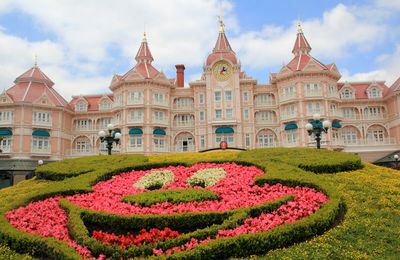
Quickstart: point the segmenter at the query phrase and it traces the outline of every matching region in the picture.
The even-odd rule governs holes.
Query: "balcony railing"
[[[293,94],[280,95],[279,99],[281,100],[279,101],[285,101],[293,99],[297,96],[293,93]]]
[[[317,97],[322,96],[322,91],[320,90],[306,90],[304,94],[305,97]]]
[[[184,105],[174,105],[173,108],[174,110],[185,111],[192,111],[194,109],[193,102],[192,104]]]
[[[337,92],[328,92],[327,97],[330,98],[340,98],[339,93]]]
[[[5,119],[1,120],[0,121],[0,125],[9,125],[13,123],[13,119],[11,118],[9,119],[3,120]]]
[[[343,117],[343,113],[340,111],[330,111],[330,116],[333,117]]]
[[[38,154],[49,154],[51,153],[51,149],[50,147],[44,148],[32,147],[31,149],[31,153]]]
[[[294,114],[281,114],[281,119],[283,120],[292,119],[297,117],[297,113],[292,113]]]
[[[50,120],[49,122],[37,121],[33,120],[32,123],[33,125],[38,126],[48,127],[52,127],[52,121]]]
[[[94,130],[94,127],[90,126],[91,127],[81,127],[75,126],[75,131],[90,131]]]
[[[279,145],[279,144],[274,142],[274,143],[263,144],[259,143],[256,145],[256,148],[269,148],[278,147]]]
[[[262,101],[256,100],[255,105],[257,107],[272,106],[276,105],[276,102],[274,101]]]
[[[158,152],[168,152],[168,148],[166,147],[159,147],[153,146],[153,151]]]
[[[5,146],[0,146],[0,148],[2,151],[2,153],[0,153],[0,155],[3,154],[6,154],[11,152],[11,146],[9,145]]]
[[[174,125],[177,127],[194,127],[194,121],[176,121]]]
[[[154,124],[158,124],[167,125],[169,123],[168,119],[164,119],[162,120],[158,119],[154,119]]]
[[[127,152],[143,152],[144,150],[143,146],[139,147],[132,147],[128,146],[127,148]]]
[[[365,145],[374,146],[389,145],[393,145],[397,144],[396,139],[394,138],[373,139],[367,139],[369,138],[365,139],[355,139],[349,140],[339,139],[332,141],[332,145],[351,146],[367,146]]]
[[[144,99],[129,99],[128,97],[127,104],[128,105],[143,105],[144,103]]]
[[[363,117],[363,119],[368,120],[380,120],[387,119],[387,115],[385,114],[364,114]]]
[[[259,124],[276,124],[277,122],[276,120],[272,119],[256,119],[256,122],[254,123]]]
[[[307,111],[306,116],[313,116],[315,114],[325,115],[325,114],[324,110],[309,110],[311,111]]]
[[[137,118],[132,118],[128,117],[127,123],[142,123],[144,122],[144,118],[143,117],[139,118],[135,117]]]
[[[153,105],[158,106],[169,106],[169,103],[166,101],[161,102],[159,101],[155,101],[154,100]]]

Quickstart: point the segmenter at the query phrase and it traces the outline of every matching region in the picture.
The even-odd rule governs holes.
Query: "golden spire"
[[[222,16],[220,14],[219,16],[219,32],[224,32],[224,26],[225,26],[222,20]]]
[[[298,21],[298,26],[297,24],[298,29],[298,33],[301,33],[302,32],[300,18],[299,16]]]
[[[37,67],[37,54],[35,54],[34,63],[34,67]]]

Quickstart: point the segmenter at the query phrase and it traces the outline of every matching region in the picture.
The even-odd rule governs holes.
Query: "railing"
[[[320,90],[308,90],[308,91],[306,90],[304,94],[305,97],[317,97],[322,96],[322,91]]]
[[[158,152],[168,152],[168,151],[167,147],[159,147],[153,146],[153,151]]]
[[[292,142],[290,143],[286,142],[282,142],[281,145],[283,147],[297,147],[299,145],[298,140],[297,142]]]
[[[3,154],[8,153],[12,152],[11,151],[11,146],[9,145],[5,146],[0,146],[0,150],[1,149]],[[1,156],[1,152],[0,154]]]
[[[175,110],[180,110],[178,111],[185,110],[183,111],[192,110],[194,109],[193,102],[192,104],[183,106],[184,105],[174,105],[173,108]]]
[[[310,110],[312,111],[307,111],[306,116],[313,116],[315,114],[320,114],[321,116],[325,115],[325,111],[323,110]]]
[[[127,152],[143,152],[144,150],[143,146],[141,147],[132,147],[128,146],[127,148]]]
[[[256,148],[269,148],[278,147],[279,145],[280,144],[273,142],[275,143],[262,144],[258,143],[256,146]]]
[[[255,106],[258,107],[268,106],[272,106],[276,105],[276,102],[274,101],[268,101],[262,102],[264,101],[257,101],[256,99]]]
[[[144,122],[144,118],[143,117],[141,118],[132,118],[128,117],[127,123],[142,123]]]
[[[164,119],[162,120],[158,119],[154,119],[154,124],[161,124],[165,125],[169,123],[168,119]]]
[[[297,113],[292,113],[294,114],[281,114],[281,119],[283,120],[292,119],[297,117]]]
[[[340,98],[339,93],[337,92],[328,92],[327,97],[329,98],[333,97],[334,98]]]
[[[277,122],[277,121],[272,119],[266,120],[260,119],[256,119],[256,122],[254,123],[259,124],[276,124]]]
[[[90,126],[91,127],[79,127],[75,126],[75,131],[91,131],[95,130],[94,127]]]
[[[31,149],[31,153],[38,154],[49,154],[51,153],[51,149],[50,147],[46,148],[42,148],[32,147]]]
[[[388,145],[393,145],[397,144],[395,138],[384,138],[380,140],[372,139],[370,139],[366,138],[368,139],[363,139],[347,140],[339,139],[332,141],[332,145],[351,146],[362,146],[369,145],[373,146]]]
[[[286,100],[294,99],[296,96],[294,93],[293,94],[285,95],[280,95],[279,99],[281,100],[279,101],[288,101]]]
[[[163,102],[155,101],[154,100],[153,105],[158,106],[169,106],[169,103],[165,101]]]
[[[174,151],[177,152],[191,152],[195,151],[195,147],[194,145],[190,145],[183,147],[185,146],[180,146],[176,145],[174,148]]]
[[[122,107],[120,106],[122,106],[122,102],[115,102],[112,104],[112,108]]]
[[[194,127],[194,121],[186,121],[188,122],[180,121],[176,121],[175,124],[176,127]]]
[[[10,119],[4,120],[0,120],[0,125],[8,125],[13,123],[13,119],[11,117]]]
[[[32,124],[36,126],[39,126],[52,127],[52,121],[50,120],[49,122],[37,121],[33,121]]]
[[[368,120],[380,120],[387,119],[387,115],[385,114],[375,114],[377,115],[369,114],[371,115],[367,114],[364,114],[363,117],[363,119]]]
[[[346,120],[353,120],[357,119],[357,115],[343,115],[343,118]]]
[[[330,116],[333,117],[343,117],[343,113],[340,111],[330,111]]]
[[[128,105],[143,105],[144,103],[144,99],[129,99],[128,97],[127,104]]]

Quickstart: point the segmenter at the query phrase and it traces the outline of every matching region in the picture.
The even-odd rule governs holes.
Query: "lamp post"
[[[305,126],[310,136],[314,133],[315,135],[315,139],[317,143],[317,149],[320,149],[321,134],[323,133],[327,133],[329,128],[331,127],[331,122],[328,120],[324,120],[322,123],[320,120],[320,114],[314,114],[313,116],[313,120],[315,120],[311,123],[307,123],[306,126]]]
[[[108,150],[108,155],[111,155],[111,152],[113,143],[114,141],[117,145],[118,144],[121,137],[121,133],[118,132],[114,133],[113,130],[114,127],[113,124],[108,124],[107,127],[108,134],[104,131],[102,130],[98,132],[98,134],[100,137],[101,142],[107,142],[107,146],[106,147]]]
[[[395,169],[398,169],[399,161],[399,156],[400,155],[396,154],[392,157],[394,157],[395,163]]]
[[[3,139],[4,138],[0,136],[0,153],[2,153],[1,144],[1,143]]]

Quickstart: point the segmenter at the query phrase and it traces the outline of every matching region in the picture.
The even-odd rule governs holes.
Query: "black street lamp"
[[[0,146],[3,139],[4,138],[0,136],[0,144]],[[2,153],[2,151],[1,146],[0,147],[0,153]]]
[[[108,124],[107,126],[108,134],[104,131],[102,130],[98,132],[98,134],[100,137],[101,142],[107,141],[107,145],[106,147],[108,150],[108,155],[111,155],[111,152],[113,143],[114,141],[117,145],[119,142],[121,137],[121,133],[117,132],[113,132],[113,128],[114,128],[113,124]]]
[[[396,154],[392,157],[394,157],[395,163],[395,169],[399,169],[399,156],[400,155]]]
[[[323,133],[327,133],[329,128],[331,127],[331,122],[328,120],[324,120],[322,123],[320,120],[320,114],[314,114],[313,116],[313,120],[315,120],[311,123],[307,123],[305,127],[306,127],[307,130],[309,135],[315,134],[315,138],[317,145],[317,149],[320,149],[321,134]]]

